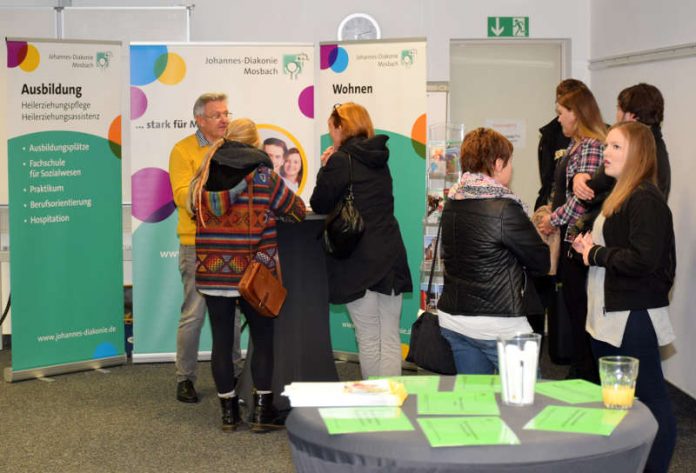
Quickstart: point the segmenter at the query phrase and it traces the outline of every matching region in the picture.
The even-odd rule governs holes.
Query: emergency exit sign
[[[488,17],[487,37],[529,37],[529,17]]]

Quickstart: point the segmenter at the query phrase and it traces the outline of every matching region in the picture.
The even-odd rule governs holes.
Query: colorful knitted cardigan
[[[282,178],[265,166],[260,166],[232,189],[219,192],[204,192],[199,212],[201,222],[197,224],[196,245],[197,266],[196,271],[196,285],[199,290],[220,291],[237,290],[239,282],[253,256],[276,273],[277,240],[276,219],[282,216],[283,220],[298,222],[305,218],[305,203],[285,185]],[[253,183],[252,215],[249,214],[248,186]]]

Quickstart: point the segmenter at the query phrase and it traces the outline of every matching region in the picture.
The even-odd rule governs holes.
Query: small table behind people
[[[273,381],[274,403],[280,411],[290,410],[288,399],[280,394],[285,386],[295,381],[338,381],[338,376],[334,360],[330,336],[328,290],[324,253],[321,243],[317,237],[323,229],[323,216],[308,214],[306,221],[291,224],[279,222],[277,226],[279,254],[284,285],[289,293],[274,326],[274,372]],[[253,384],[251,380],[250,363],[245,363],[236,392],[251,406]],[[253,347],[250,341],[247,362]]]
[[[590,472],[630,473],[642,471],[657,430],[657,423],[645,405],[637,401],[610,436],[568,433],[522,429],[527,423],[548,405],[569,405],[537,393],[533,406],[513,407],[503,405],[498,393],[497,398],[501,417],[519,438],[520,445],[467,446],[463,447],[431,447],[417,421],[417,398],[413,394],[407,397],[402,408],[414,427],[414,431],[365,433],[330,435],[316,407],[301,407],[293,408],[286,422],[293,460],[297,473],[329,472],[334,473],[364,473],[408,472],[448,473],[473,472],[559,473]],[[440,377],[440,391],[452,390],[455,377]],[[579,404],[583,407],[603,407],[601,403]]]

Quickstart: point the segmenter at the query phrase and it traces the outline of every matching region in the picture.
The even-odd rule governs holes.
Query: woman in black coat
[[[387,162],[390,154],[386,144],[388,136],[376,135],[367,109],[357,104],[350,102],[334,107],[328,121],[329,132],[334,144],[325,150],[321,157],[322,167],[318,173],[310,204],[313,211],[320,214],[328,214],[343,199],[352,176],[352,185],[356,206],[365,223],[365,233],[352,254],[343,260],[330,255],[326,255],[330,302],[336,304],[346,304],[355,327],[362,375],[366,378],[370,376],[392,376],[401,374],[401,345],[399,325],[403,292],[412,292],[412,282],[400,229],[394,214],[394,202],[392,190],[392,179]]]
[[[596,358],[609,355],[624,355],[639,358],[639,371],[635,391],[638,398],[649,407],[658,423],[658,431],[647,461],[645,472],[667,472],[676,439],[676,425],[661,366],[659,346],[670,343],[675,338],[669,319],[669,293],[674,279],[676,263],[672,216],[663,194],[657,187],[657,166],[655,141],[649,127],[637,122],[622,122],[613,126],[608,134],[604,155],[605,173],[617,180],[615,187],[602,205],[602,211],[595,220],[591,233],[577,236],[572,247],[582,255],[584,263],[589,266],[587,330],[592,338],[592,350]]]

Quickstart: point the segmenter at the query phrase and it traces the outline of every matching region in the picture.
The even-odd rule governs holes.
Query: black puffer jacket
[[[512,317],[543,313],[543,309],[533,285],[526,275],[543,275],[548,273],[550,262],[548,247],[544,244],[530,220],[516,201],[506,198],[447,200],[442,214],[442,255],[445,271],[443,294],[439,300],[438,308],[452,315]]]
[[[349,258],[342,260],[326,255],[330,302],[336,304],[348,303],[362,297],[367,289],[384,294],[412,292],[412,283],[405,250],[398,223],[394,215],[394,202],[392,188],[392,179],[387,162],[390,154],[386,144],[388,137],[384,135],[377,135],[372,138],[355,137],[348,140],[330,157],[326,166],[320,169],[310,201],[313,212],[327,215],[344,196],[349,182],[349,167],[348,154],[352,159],[352,175],[355,204],[365,223],[365,232],[358,246]]]

